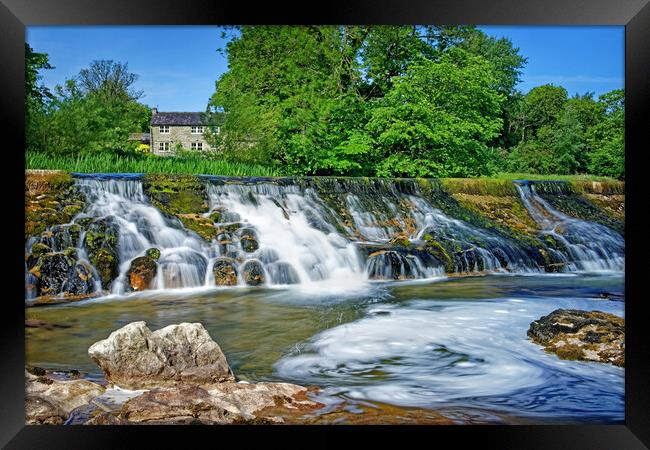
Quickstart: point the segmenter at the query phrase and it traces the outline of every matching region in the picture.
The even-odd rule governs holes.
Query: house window
[[[194,150],[202,150],[203,148],[203,143],[201,142],[192,142],[191,145],[191,149]]]
[[[203,134],[203,126],[192,126],[191,129],[191,133],[194,134]]]
[[[159,145],[159,151],[162,152],[169,152],[170,150],[170,142],[160,142]]]
[[[159,132],[162,134],[168,134],[170,133],[170,129],[168,125],[161,125],[159,128]]]

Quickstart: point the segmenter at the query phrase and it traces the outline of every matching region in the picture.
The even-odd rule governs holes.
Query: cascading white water
[[[336,232],[336,228],[327,221],[324,215],[325,207],[312,189],[301,190],[296,186],[279,186],[271,184],[239,185],[222,185],[208,184],[207,191],[210,203],[210,212],[226,210],[224,216],[238,218],[247,226],[255,230],[260,246],[252,252],[240,251],[236,255],[243,259],[256,259],[264,263],[271,284],[284,284],[293,283],[305,285],[327,281],[339,287],[349,284],[359,284],[367,279],[360,256],[355,245]],[[228,240],[236,240],[237,236],[227,236]],[[227,222],[216,226],[228,226]]]
[[[138,180],[118,180],[80,179],[75,182],[87,197],[89,207],[74,220],[84,217],[109,217],[114,220],[119,230],[118,253],[120,264],[120,274],[112,285],[111,292],[120,294],[125,291],[127,272],[133,259],[144,254],[147,249],[157,246],[161,251],[161,256],[158,262],[159,272],[153,284],[159,289],[170,288],[203,286],[206,280],[207,258],[210,249],[201,240],[184,230],[179,221],[166,218],[154,207],[149,204],[143,191],[142,183]]]
[[[404,224],[410,222],[414,231],[407,236],[414,241],[421,241],[426,234],[455,244],[463,250],[457,255],[461,262],[458,268],[458,272],[475,272],[483,270],[500,271],[506,266],[511,270],[522,272],[539,272],[543,270],[531,260],[522,249],[500,236],[494,235],[460,220],[451,218],[430,204],[422,196],[401,194],[393,190],[392,195],[403,205],[407,205],[408,216],[403,216],[397,204],[388,198],[377,199],[382,203],[382,207],[389,215],[365,210],[358,197],[349,193],[346,198],[346,204],[358,230],[369,241],[386,242],[399,231],[393,224]],[[467,258],[468,250],[479,257]]]
[[[485,271],[540,272],[545,268],[529,254],[530,249],[506,236],[451,217],[432,205],[417,189],[404,189],[383,185],[375,192],[356,191],[354,186],[340,195],[345,211],[337,211],[320,197],[315,187],[270,182],[236,183],[204,181],[210,209],[202,215],[212,221],[217,236],[209,243],[185,227],[179,219],[164,214],[150,203],[139,179],[77,178],[76,183],[87,199],[87,208],[72,219],[73,223],[54,227],[39,238],[30,239],[26,244],[26,254],[35,242],[44,243],[56,253],[76,248],[76,259],[92,271],[96,292],[109,285],[112,293],[121,294],[130,290],[127,275],[134,259],[143,256],[152,248],[160,250],[155,277],[150,285],[154,289],[189,288],[222,284],[279,286],[294,285],[316,292],[348,291],[365,287],[368,280],[397,280],[442,277],[446,271],[469,273]],[[571,218],[555,210],[528,185],[517,185],[522,200],[531,215],[559,245],[546,248],[554,260],[562,262],[564,270],[624,270],[624,242],[621,236],[604,226]],[[117,236],[118,277],[111,276],[112,283],[100,280],[99,268],[91,267],[84,240],[97,226],[111,228]],[[407,231],[409,243],[390,242],[402,230]],[[36,295],[31,286],[34,278],[27,274],[27,298]],[[227,282],[217,283],[216,273],[229,278]]]
[[[561,255],[563,260],[566,264],[566,270],[598,271],[607,270],[624,271],[624,240],[621,235],[607,227],[593,222],[589,222],[570,217],[558,211],[536,193],[534,184],[529,182],[524,184],[520,183],[515,184],[524,205],[534,220],[541,226],[543,234],[551,236],[566,249],[566,255],[556,251],[555,255]]]

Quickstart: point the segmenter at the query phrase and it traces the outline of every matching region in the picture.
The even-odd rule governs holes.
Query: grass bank
[[[122,154],[110,152],[94,154],[90,153],[75,155],[56,155],[33,152],[26,152],[26,169],[62,170],[69,172],[92,173],[156,173],[179,174],[198,174],[232,176],[275,176],[279,175],[276,170],[262,166],[191,157],[160,157],[152,155]]]

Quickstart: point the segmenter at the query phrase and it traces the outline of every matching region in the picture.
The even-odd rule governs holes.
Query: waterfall
[[[130,274],[136,258],[143,259],[153,248],[157,249],[152,278],[146,280],[150,289],[162,289],[258,285],[270,287],[296,286],[317,292],[364,287],[369,281],[434,278],[453,273],[468,274],[483,272],[544,272],[549,261],[567,271],[624,270],[624,241],[622,236],[605,226],[568,217],[553,208],[537,194],[532,184],[516,184],[522,203],[542,229],[539,249],[494,228],[484,228],[446,214],[437,206],[450,204],[449,195],[433,190],[423,192],[415,180],[316,180],[262,179],[254,180],[203,178],[198,182],[206,205],[201,213],[192,215],[210,228],[209,240],[184,226],[185,215],[176,216],[159,210],[148,197],[140,178],[80,177],[74,183],[86,197],[86,207],[67,224],[51,227],[40,236],[26,240],[26,297],[35,297],[37,278],[30,270],[39,259],[32,246],[39,244],[60,256],[45,268],[51,272],[63,267],[76,281],[67,283],[65,275],[46,286],[49,292],[62,293],[72,284],[79,293],[110,291],[117,295],[132,290]],[[115,256],[114,266],[98,264],[96,243],[98,234],[112,240],[107,250],[99,249]],[[546,261],[540,251],[551,255]]]
[[[566,215],[556,210],[535,191],[534,182],[519,182],[515,184],[522,202],[531,216],[541,227],[543,235],[552,237],[565,251],[555,251],[566,264],[565,270],[572,271],[600,271],[607,270],[624,271],[624,239],[620,234],[601,224],[580,220]]]

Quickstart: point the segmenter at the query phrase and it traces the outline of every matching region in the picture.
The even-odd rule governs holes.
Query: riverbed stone
[[[237,275],[236,263],[234,259],[225,257],[220,257],[215,260],[213,267],[213,272],[216,286],[236,286],[238,281]]]
[[[292,384],[263,382],[254,384],[229,382],[224,382],[210,387],[191,385],[182,385],[164,388],[156,388],[129,400],[114,414],[104,414],[90,420],[88,424],[251,424],[266,424],[283,423],[283,415],[288,414],[303,413],[320,408],[325,405],[307,398],[308,388]]]
[[[127,273],[127,278],[130,288],[135,291],[141,291],[151,289],[153,280],[157,273],[157,265],[155,260],[147,255],[133,259]]]
[[[533,342],[543,345],[545,350],[552,353],[563,359],[603,362],[623,367],[625,363],[625,323],[624,319],[615,315],[598,311],[588,311],[565,309],[558,309],[532,323],[527,333]]]
[[[153,332],[147,327],[145,321],[131,323],[115,331],[107,338],[92,345],[88,351],[92,360],[99,365],[108,381],[113,384],[128,389],[141,389],[182,384],[208,384],[235,379],[221,349],[200,323],[183,323],[168,326]]]
[[[83,379],[73,380],[57,380],[52,378],[46,373],[38,372],[42,375],[34,375],[26,370],[25,374],[26,380],[25,384],[26,404],[26,424],[63,424],[69,415],[74,409],[84,405],[104,392],[105,388],[95,383]]]

